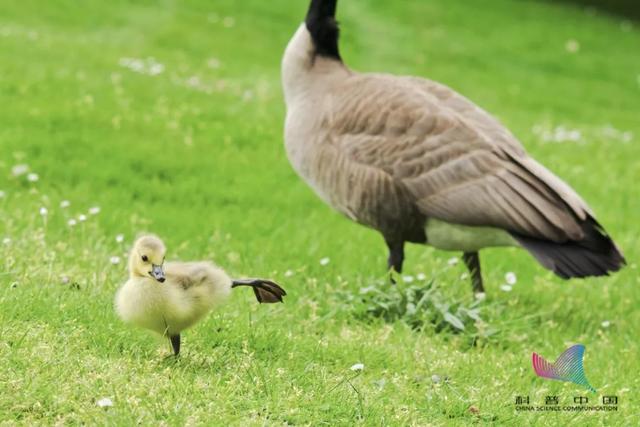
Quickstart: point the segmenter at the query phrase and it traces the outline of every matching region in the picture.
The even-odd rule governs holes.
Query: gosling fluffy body
[[[255,279],[234,281],[220,268],[209,262],[164,262],[166,248],[157,236],[143,236],[135,242],[129,258],[129,279],[118,291],[115,298],[115,308],[120,318],[127,323],[147,329],[167,337],[171,340],[176,356],[180,349],[180,332],[195,324],[213,309],[226,301],[235,286],[252,286],[259,302],[281,302],[286,292],[276,284],[267,280]]]
[[[118,292],[116,299],[117,312],[123,321],[151,330],[160,334],[170,336],[175,335],[195,324],[210,311],[217,306],[225,302],[230,295],[232,282],[228,275],[221,269],[208,262],[172,262],[166,264],[165,269],[166,280],[162,285],[150,277],[130,277]]]

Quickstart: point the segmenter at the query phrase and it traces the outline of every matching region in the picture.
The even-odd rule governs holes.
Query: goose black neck
[[[305,20],[306,26],[311,35],[317,55],[323,56],[338,60],[341,60],[338,47],[339,30],[337,21],[335,19],[337,0],[311,0],[310,6]]]

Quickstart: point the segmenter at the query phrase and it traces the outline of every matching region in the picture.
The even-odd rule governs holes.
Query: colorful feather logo
[[[589,383],[585,375],[583,365],[583,357],[585,350],[585,345],[577,344],[569,348],[562,353],[554,363],[548,362],[541,356],[534,352],[532,356],[533,367],[537,375],[541,377],[563,381],[568,381],[585,387],[594,392],[597,392]]]

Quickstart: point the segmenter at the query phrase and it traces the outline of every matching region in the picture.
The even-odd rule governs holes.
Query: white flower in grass
[[[330,259],[327,257],[321,258],[319,262],[321,266],[325,266],[329,264],[330,263]]]
[[[38,174],[34,173],[29,173],[27,176],[27,180],[30,182],[36,182],[40,179],[39,178]]]
[[[284,277],[290,277],[294,275],[294,272],[291,270],[286,270],[284,274]]]
[[[426,280],[426,275],[423,273],[418,273],[416,276],[417,280],[422,281]]]
[[[121,260],[122,259],[118,256],[113,256],[111,257],[110,258],[110,262],[112,265],[116,265],[120,264]]]
[[[408,283],[410,283],[414,281],[414,277],[410,275],[406,275],[402,277],[403,282]]]
[[[111,407],[113,406],[113,402],[110,398],[106,397],[99,399],[96,403],[97,406],[105,408],[107,407]]]
[[[159,63],[153,63],[149,65],[148,74],[154,76],[160,74],[164,71],[164,65]]]
[[[458,257],[451,257],[447,262],[449,266],[453,266],[457,264],[459,261]]]
[[[601,326],[605,329],[610,327],[611,323],[609,320],[605,320],[601,322]]]
[[[476,300],[481,301],[486,299],[486,293],[482,292],[479,292],[474,295],[474,296]]]
[[[505,285],[501,285],[500,289],[505,292],[509,292],[512,291],[512,286],[511,286],[507,284],[503,284]]]
[[[60,204],[60,208],[68,208],[70,206],[70,202],[67,200],[62,200]]]
[[[101,207],[96,206],[89,208],[88,214],[89,213],[91,215],[98,215],[96,214],[100,213],[100,208]]]
[[[70,282],[70,278],[66,275],[62,275],[61,278],[62,285],[63,284],[68,284]]]
[[[78,217],[78,221],[81,222],[83,222],[87,220],[87,216],[83,214],[80,214]]]
[[[216,69],[220,68],[221,63],[219,59],[214,57],[212,57],[207,61],[207,65],[209,68]]]
[[[67,223],[69,225],[67,226],[74,227],[77,223],[77,221],[76,220],[72,218],[73,219],[69,219]]]
[[[579,42],[573,39],[569,39],[565,44],[565,48],[567,52],[572,53],[576,53],[580,50],[580,46]]]
[[[352,365],[350,369],[353,371],[362,371],[364,368],[364,364],[362,363],[357,363],[353,365]]]
[[[29,169],[29,166],[25,164],[20,164],[13,166],[11,172],[13,176],[17,177],[23,175],[27,173]]]
[[[516,277],[515,273],[511,272],[507,272],[505,276],[506,283],[509,285],[515,285],[517,281],[517,277]]]
[[[3,244],[5,245],[9,245],[11,243],[11,239],[9,237],[5,237],[2,241]]]
[[[120,234],[116,235],[115,239],[117,243],[122,243],[124,240],[124,236],[123,234]]]
[[[39,210],[40,215],[44,217],[46,217],[48,215],[48,211],[46,207],[41,207]]]
[[[6,193],[4,191],[0,190],[0,199],[4,198],[6,195]]]

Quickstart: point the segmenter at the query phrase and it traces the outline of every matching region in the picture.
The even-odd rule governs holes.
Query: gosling
[[[129,279],[118,291],[115,298],[115,307],[118,315],[123,321],[155,332],[170,339],[175,356],[179,356],[181,339],[179,333],[200,321],[209,311],[222,304],[229,296],[233,287],[248,286],[252,288],[259,303],[271,303],[282,302],[286,292],[277,284],[269,280],[257,279],[233,280],[220,268],[209,262],[165,262],[166,247],[160,238],[147,234],[136,241],[129,257]]]

